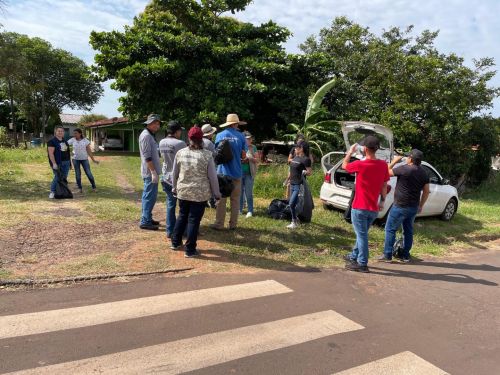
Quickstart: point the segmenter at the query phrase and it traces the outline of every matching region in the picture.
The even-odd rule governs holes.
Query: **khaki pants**
[[[229,228],[236,228],[237,224],[239,212],[240,199],[241,189],[241,179],[236,179],[232,181],[234,186],[230,198],[230,207],[231,211],[229,224]],[[227,198],[221,198],[217,205],[216,214],[215,226],[220,228],[224,227],[226,212],[226,206]]]

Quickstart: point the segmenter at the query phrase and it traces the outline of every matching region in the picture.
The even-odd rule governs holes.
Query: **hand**
[[[100,162],[98,160],[92,159],[94,163],[98,165]]]
[[[349,154],[353,154],[356,151],[358,144],[356,143],[352,145],[351,146],[348,152]]]
[[[58,170],[58,165],[55,163],[54,162],[52,166],[53,170]]]
[[[422,207],[420,206],[419,205],[417,213],[420,214],[422,211]]]
[[[384,207],[385,201],[380,201],[379,204],[379,211],[383,211]]]
[[[307,175],[307,170],[303,170],[302,173],[303,176]]]
[[[403,159],[403,156],[402,155],[398,155],[393,158],[393,163],[396,163]]]
[[[156,171],[152,171],[151,173],[152,183],[154,184],[158,184],[159,178],[158,173],[157,175]]]

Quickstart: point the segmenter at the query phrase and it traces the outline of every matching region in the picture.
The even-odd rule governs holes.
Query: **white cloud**
[[[496,40],[500,34],[500,24],[496,19],[500,13],[500,0],[484,0],[477,2],[466,0],[450,0],[446,1],[430,0],[254,0],[245,12],[235,15],[240,19],[256,23],[266,22],[270,19],[290,29],[294,35],[286,45],[287,51],[298,52],[297,46],[311,34],[317,34],[322,27],[328,27],[335,16],[344,15],[365,26],[369,27],[372,32],[378,33],[393,26],[405,27],[413,23],[417,32],[427,29],[441,31],[436,43],[439,49],[444,52],[454,52],[463,57],[468,64],[472,64],[472,59],[488,56],[500,63],[500,43]],[[41,37],[50,41],[54,46],[66,49],[88,62],[92,63],[94,53],[88,43],[89,34],[93,30],[105,30],[122,29],[123,25],[131,23],[134,16],[143,10],[149,0],[10,0],[7,12],[0,21],[9,30]],[[106,87],[105,96],[94,110],[110,116],[118,115],[117,111],[119,94]],[[500,101],[496,100],[494,114],[500,117]],[[500,75],[491,82],[500,87]]]

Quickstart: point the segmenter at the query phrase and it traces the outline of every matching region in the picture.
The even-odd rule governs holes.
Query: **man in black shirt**
[[[396,156],[389,166],[389,172],[390,176],[397,176],[397,182],[394,195],[394,203],[390,211],[385,227],[385,236],[384,255],[379,258],[380,261],[391,262],[393,248],[397,231],[402,224],[403,228],[403,254],[400,255],[403,262],[409,262],[410,258],[410,252],[413,242],[413,224],[417,213],[420,213],[429,195],[429,177],[421,165],[423,154],[420,150],[414,149],[410,152],[405,165],[394,167],[402,158],[401,156]]]

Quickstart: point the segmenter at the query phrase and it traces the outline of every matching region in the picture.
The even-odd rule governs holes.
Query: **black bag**
[[[222,175],[218,175],[219,190],[222,197],[226,198],[230,196],[234,188],[234,184],[231,178],[227,176]]]
[[[312,212],[314,208],[314,203],[312,195],[309,186],[305,177],[303,177],[302,183],[299,194],[299,199],[296,208],[297,215],[300,221],[306,223],[311,222],[312,218]]]
[[[403,256],[404,249],[403,244],[403,239],[404,238],[400,237],[395,242],[393,246],[393,251],[392,253],[393,257],[398,258],[402,258]]]
[[[274,199],[270,204],[268,208],[268,214],[271,218],[279,220],[291,220],[291,210],[287,200],[278,199]]]
[[[233,158],[234,157],[232,151],[231,146],[229,140],[225,139],[218,144],[218,145],[215,151],[214,160],[216,165],[229,163]]]
[[[347,207],[343,215],[344,220],[349,223],[352,223],[351,212],[352,214],[352,206],[355,195],[355,186],[353,186],[353,188],[351,196]]]
[[[71,191],[68,186],[67,179],[63,178],[61,173],[59,169],[56,171],[57,181],[56,188],[54,198],[57,199],[73,199],[73,195]]]

